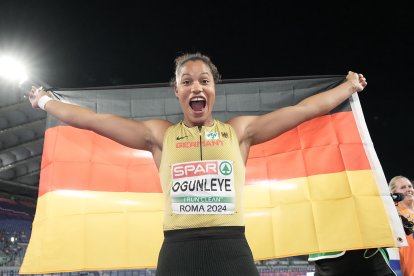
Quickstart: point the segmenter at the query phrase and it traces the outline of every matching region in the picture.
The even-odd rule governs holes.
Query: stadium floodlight
[[[51,87],[33,76],[29,76],[27,72],[27,65],[14,55],[10,54],[2,54],[0,57],[0,84],[9,86],[7,88],[11,88],[18,93],[19,97],[26,98],[31,89],[32,86],[38,87],[42,86],[43,88]]]
[[[26,81],[28,77],[25,67],[21,61],[16,58],[15,58],[11,56],[5,55],[0,57],[0,77],[3,77],[2,78],[19,84],[19,85]]]

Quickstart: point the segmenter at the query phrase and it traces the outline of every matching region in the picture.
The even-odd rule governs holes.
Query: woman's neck
[[[192,123],[194,122],[186,121],[185,119],[182,121],[184,125],[191,128],[192,127],[202,127],[204,126],[209,127],[214,125],[214,120],[213,118],[209,120],[202,123]]]
[[[402,206],[403,207],[410,210],[414,212],[414,200],[408,200],[410,201],[400,202],[400,203]]]

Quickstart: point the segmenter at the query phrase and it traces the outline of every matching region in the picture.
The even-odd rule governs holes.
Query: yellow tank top
[[[162,159],[159,170],[164,196],[164,230],[168,230],[192,228],[222,226],[243,226],[244,222],[242,206],[242,191],[245,179],[245,166],[241,155],[237,137],[233,128],[228,124],[215,120],[213,126],[207,127],[188,127],[181,122],[168,128],[164,137]]]

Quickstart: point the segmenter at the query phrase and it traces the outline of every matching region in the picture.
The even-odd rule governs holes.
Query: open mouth
[[[204,98],[200,97],[196,97],[192,99],[191,98],[189,105],[190,103],[190,107],[195,111],[201,111],[205,108],[206,104],[206,100]]]

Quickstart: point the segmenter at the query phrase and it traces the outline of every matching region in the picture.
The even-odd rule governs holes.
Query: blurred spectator
[[[414,191],[412,182],[406,177],[402,176],[394,176],[390,181],[389,186],[391,193],[400,193],[404,195],[403,201],[396,203],[397,209],[400,215],[407,219],[407,223],[414,222]],[[402,223],[406,228],[408,246],[399,248],[401,269],[404,276],[414,276],[414,240],[412,230],[413,230],[412,226],[406,223]],[[411,234],[407,233],[407,229],[409,233],[411,229]]]
[[[27,241],[24,241],[26,235],[24,231],[14,232],[12,233],[0,228],[0,266],[11,266],[20,265],[21,259],[24,252],[23,251],[22,242],[27,243]],[[17,259],[18,263],[15,262]]]
[[[0,195],[0,266],[17,267],[21,265],[31,233],[31,227],[35,210],[35,205],[28,202],[21,203],[4,195]],[[2,272],[0,275],[4,275]]]

